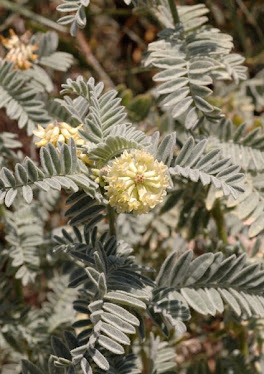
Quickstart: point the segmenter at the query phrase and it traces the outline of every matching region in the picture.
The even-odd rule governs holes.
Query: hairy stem
[[[180,23],[180,21],[176,5],[175,0],[168,0],[168,4],[169,2],[170,9],[173,19],[175,25],[179,23]]]
[[[228,242],[228,238],[226,230],[224,215],[222,211],[219,199],[217,199],[212,210],[212,215],[215,221],[218,235],[221,240],[222,240],[224,244],[227,244]]]
[[[109,227],[109,231],[111,236],[116,236],[116,227],[115,223],[116,219],[116,214],[113,208],[108,204],[107,209],[108,217]]]

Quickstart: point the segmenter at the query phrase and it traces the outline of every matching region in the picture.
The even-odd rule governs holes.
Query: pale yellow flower
[[[117,212],[132,212],[136,214],[141,214],[147,212],[163,201],[169,182],[167,171],[167,166],[162,163],[164,162],[159,162],[150,154],[143,150],[136,150],[130,153],[126,151],[122,154],[120,158],[116,158],[111,165],[107,167],[107,174],[104,178],[107,183],[105,187],[110,205],[116,208]]]
[[[38,129],[33,131],[34,135],[41,139],[35,143],[38,147],[44,146],[50,143],[57,147],[59,142],[68,144],[70,137],[75,141],[76,146],[81,146],[85,144],[85,140],[81,138],[78,132],[82,127],[82,124],[75,128],[64,122],[55,122],[47,125],[46,129],[40,125],[38,125]],[[77,155],[83,162],[88,164],[92,164],[91,160],[89,160],[88,155],[84,153],[83,154],[81,150],[77,150]]]
[[[37,60],[38,56],[35,52],[38,48],[37,44],[32,44],[24,42],[18,37],[12,29],[9,30],[10,38],[6,38],[0,35],[0,39],[4,47],[9,50],[6,56],[5,55],[5,60],[13,62],[16,69],[25,70],[29,69],[32,65],[32,61]]]

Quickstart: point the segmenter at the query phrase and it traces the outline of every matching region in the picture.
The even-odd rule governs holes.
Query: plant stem
[[[180,23],[180,21],[176,5],[175,0],[168,0],[168,4],[169,2],[170,9],[173,19],[175,25],[179,23]]]
[[[77,36],[76,38],[79,45],[81,51],[85,58],[87,63],[93,68],[98,75],[98,76],[104,83],[107,88],[112,88],[115,86],[113,82],[106,72],[105,71],[102,66],[93,54],[89,44],[84,34],[81,30],[78,30]]]
[[[236,0],[236,2],[242,11],[245,15],[248,21],[251,25],[255,27],[255,29],[260,41],[264,40],[263,39],[263,35],[262,31],[255,18],[250,12],[247,7],[242,0]]]
[[[14,288],[17,299],[21,301],[22,299],[23,301],[23,290],[22,286],[21,281],[20,279],[15,279],[14,282]]]
[[[228,238],[226,230],[225,222],[223,213],[221,207],[219,199],[217,199],[212,210],[212,215],[215,221],[218,235],[221,240],[222,240],[224,244],[227,244],[228,242]]]
[[[17,13],[21,14],[21,15],[46,26],[54,29],[60,32],[67,32],[67,28],[63,27],[65,26],[60,25],[53,21],[47,18],[37,14],[23,6],[8,0],[0,0],[0,6],[2,6],[5,8]]]
[[[5,215],[5,210],[3,205],[0,205],[0,217],[4,217],[6,214]],[[1,229],[1,225],[0,227]]]
[[[247,56],[251,54],[250,48],[248,47],[247,38],[247,32],[242,21],[241,21],[237,10],[236,1],[229,0],[225,0],[225,3],[232,18],[233,26],[237,37],[240,42],[242,47],[244,51]]]
[[[108,204],[107,209],[108,217],[109,227],[109,231],[111,236],[116,236],[116,228],[115,224],[116,214],[113,208]]]

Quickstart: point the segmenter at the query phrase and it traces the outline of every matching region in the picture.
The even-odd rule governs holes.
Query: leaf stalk
[[[175,26],[179,23],[180,23],[180,20],[176,5],[175,0],[168,0],[169,5],[170,9],[173,19]]]

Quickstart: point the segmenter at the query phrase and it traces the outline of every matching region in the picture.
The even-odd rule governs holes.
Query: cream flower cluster
[[[143,150],[136,150],[130,153],[126,151],[122,154],[120,158],[116,158],[111,165],[107,167],[107,174],[104,178],[107,183],[105,187],[110,205],[116,208],[117,212],[132,212],[136,214],[142,214],[147,212],[163,201],[169,182],[168,184],[167,166],[162,163],[164,162],[159,162],[150,154]]]
[[[47,145],[49,143],[53,144],[56,148],[58,146],[58,142],[64,143],[68,143],[70,138],[73,138],[77,146],[81,146],[85,144],[85,140],[80,137],[78,130],[82,128],[82,124],[75,128],[64,122],[55,122],[50,124],[45,128],[38,124],[38,129],[33,131],[34,135],[41,139],[41,140],[35,143],[39,147]],[[93,163],[89,160],[88,155],[81,152],[81,150],[77,150],[77,156],[85,163],[89,164]]]
[[[6,38],[2,36],[0,36],[2,44],[5,48],[9,50],[9,51],[5,57],[5,61],[6,60],[13,62],[16,69],[25,70],[29,69],[32,65],[32,61],[37,60],[38,56],[35,52],[39,47],[35,44],[30,44],[22,42],[20,38],[16,35],[14,31],[9,29],[10,38]]]

